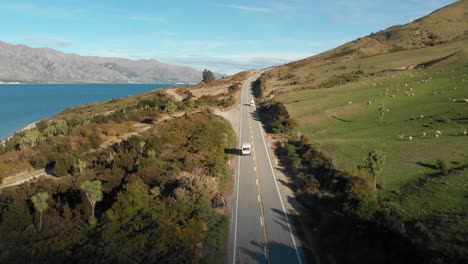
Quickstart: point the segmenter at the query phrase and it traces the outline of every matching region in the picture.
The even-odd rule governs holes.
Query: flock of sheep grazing
[[[417,85],[433,81],[433,77],[429,76],[413,82],[409,83],[405,83],[400,85],[400,83],[392,84],[389,86],[392,88],[387,88],[378,94],[381,96],[387,96],[394,99],[400,91],[400,88],[403,87],[406,91],[403,92],[405,96],[410,96],[408,97],[416,96],[414,89],[411,85]],[[403,134],[399,134],[397,135],[400,140],[405,140],[412,141],[416,137],[425,138],[429,135],[425,132],[423,130],[419,136],[411,135],[406,136]],[[450,89],[434,91],[432,95],[439,95],[448,94],[452,91],[456,91],[458,87],[454,87]],[[462,99],[458,99],[450,97],[448,98],[449,102],[468,102],[468,99],[464,98]],[[433,134],[436,139],[442,136],[442,130],[434,130]],[[406,75],[412,78],[416,78],[419,73],[400,73],[400,75]],[[468,131],[464,130],[463,132],[456,134],[459,135],[464,136],[468,135]],[[381,86],[384,84],[380,82],[381,83],[373,83],[372,86]],[[451,70],[452,75],[452,79],[455,79],[454,70]],[[372,106],[372,101],[368,100],[367,104]],[[460,77],[466,76],[466,73],[461,73]],[[420,115],[419,119],[424,119],[424,115]],[[427,71],[420,74],[423,75],[427,75]],[[377,79],[384,79],[384,77],[377,77]],[[441,73],[438,70],[436,73],[437,74]],[[391,80],[387,76],[386,80]],[[462,82],[465,82],[465,79],[462,79]],[[351,102],[348,103],[351,104]]]

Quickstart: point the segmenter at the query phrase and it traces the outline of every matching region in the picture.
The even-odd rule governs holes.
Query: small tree
[[[177,110],[177,106],[176,104],[172,102],[168,102],[166,106],[165,107],[165,111],[171,116],[173,116]]]
[[[383,126],[384,123],[384,116],[387,111],[389,111],[382,103],[379,107],[380,121]]]
[[[92,208],[92,214],[89,220],[90,224],[94,225],[96,223],[95,214],[95,207],[96,203],[102,200],[103,196],[102,189],[102,185],[101,181],[98,180],[92,181],[87,180],[81,184],[81,188],[85,193],[88,200]]]
[[[43,192],[33,195],[31,198],[32,201],[35,209],[39,212],[40,216],[39,225],[39,231],[41,231],[42,227],[42,215],[44,210],[48,209],[48,205],[47,201],[49,198],[49,194],[46,192]]]
[[[374,187],[377,188],[377,178],[383,170],[386,157],[385,154],[379,151],[375,150],[374,150],[370,152],[369,151],[367,159],[365,159],[364,163],[364,167],[372,176],[374,180]]]
[[[161,188],[158,186],[156,186],[151,189],[151,194],[155,197],[159,197],[161,194]]]
[[[213,73],[209,70],[205,69],[203,72],[202,76],[202,80],[204,83],[208,83],[213,81],[217,79],[215,77]]]
[[[449,171],[448,166],[446,161],[441,159],[438,159],[436,162],[436,166],[439,170],[441,175],[445,175],[444,176],[449,174]]]

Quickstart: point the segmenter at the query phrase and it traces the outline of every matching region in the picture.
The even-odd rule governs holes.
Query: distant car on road
[[[241,149],[242,155],[251,155],[252,147],[250,143],[244,143],[241,145]]]
[[[250,104],[251,106],[255,106],[255,104],[254,100],[251,100]]]

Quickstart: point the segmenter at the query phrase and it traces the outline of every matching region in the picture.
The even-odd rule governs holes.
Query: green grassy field
[[[332,50],[298,61],[272,68],[265,72],[258,83],[260,102],[269,105],[276,101],[282,102],[293,120],[287,124],[298,124],[299,131],[309,137],[307,141],[333,160],[333,167],[350,175],[367,178],[369,184],[374,185],[370,174],[358,169],[371,150],[380,150],[386,157],[384,168],[377,178],[377,195],[381,208],[393,210],[401,217],[407,229],[405,233],[413,241],[427,249],[433,249],[447,256],[466,256],[468,213],[468,101],[468,61],[467,0],[462,0],[408,24],[394,27],[354,40]],[[322,188],[310,183],[312,196]],[[283,138],[296,138],[296,133],[292,135],[282,135]],[[380,109],[385,109],[382,123]],[[327,203],[317,205],[327,209]],[[281,117],[290,119],[288,115],[283,113]],[[288,157],[294,161],[298,157]]]
[[[443,63],[427,68],[385,73],[377,77],[370,77],[334,88],[305,90],[284,95],[278,98],[285,103],[293,118],[299,121],[300,130],[311,137],[312,141],[332,157],[337,168],[352,172],[370,150],[378,149],[386,153],[387,159],[382,176],[378,181],[383,186],[382,195],[399,199],[408,220],[450,210],[462,212],[468,209],[465,197],[468,193],[468,171],[461,169],[468,164],[468,135],[463,135],[468,129],[468,103],[462,100],[468,98],[468,66],[466,53],[460,53],[454,58],[450,58],[454,63]],[[407,186],[438,172],[435,166],[437,158],[446,161],[451,169],[457,168],[461,171],[457,177],[424,182],[417,187],[407,188]],[[385,106],[389,111],[384,114],[384,125],[380,123],[379,106]],[[386,54],[386,59],[398,60],[403,56],[400,54]],[[442,131],[441,135],[436,139],[436,131]],[[374,58],[374,64],[383,58]],[[441,184],[448,184],[443,188],[439,188]],[[431,202],[437,196],[437,203]]]

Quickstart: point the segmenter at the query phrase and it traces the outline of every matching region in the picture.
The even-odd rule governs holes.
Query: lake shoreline
[[[31,123],[24,127],[20,129],[19,129],[12,134],[6,137],[2,138],[0,138],[0,145],[6,145],[4,144],[10,140],[10,139],[16,135],[25,131],[30,130],[36,128],[36,124],[41,121],[36,121],[32,123]]]
[[[101,103],[112,100],[145,93],[155,90],[173,86],[173,84],[67,84],[9,84],[3,83],[0,87],[0,125],[0,143],[4,142],[16,134],[21,132],[30,127],[39,120],[51,118],[63,111],[71,107],[97,103]]]

